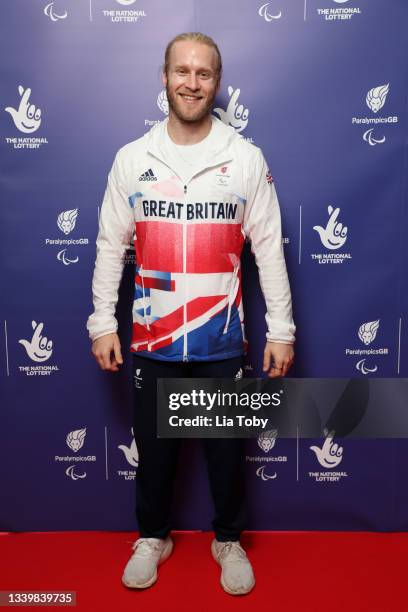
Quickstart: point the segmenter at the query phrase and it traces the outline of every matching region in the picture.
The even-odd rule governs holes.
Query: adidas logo
[[[151,168],[145,172],[141,174],[138,180],[141,181],[157,181],[157,179],[154,174]]]

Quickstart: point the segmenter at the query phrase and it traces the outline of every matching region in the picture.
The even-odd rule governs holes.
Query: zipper
[[[183,362],[188,361],[187,346],[187,329],[186,325],[187,321],[187,293],[186,270],[186,265],[187,255],[186,251],[187,235],[187,228],[186,219],[183,219],[183,282],[184,295],[183,308],[183,324],[184,328],[183,335]],[[188,188],[185,184],[184,189],[185,194]]]

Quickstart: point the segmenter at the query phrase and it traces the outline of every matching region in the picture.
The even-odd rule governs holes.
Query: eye
[[[47,349],[49,352],[52,348],[53,344],[52,340],[49,340],[47,344]]]
[[[38,121],[40,119],[41,115],[41,109],[37,109],[35,113],[34,118]]]
[[[47,340],[44,336],[40,341],[39,345],[41,349],[45,349],[46,348]]]
[[[248,118],[249,111],[247,108],[242,115],[242,119],[245,120]]]

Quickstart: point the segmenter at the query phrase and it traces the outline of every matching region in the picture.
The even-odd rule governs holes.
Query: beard
[[[212,94],[207,100],[204,106],[194,111],[186,112],[181,106],[178,96],[180,94],[174,94],[171,92],[167,82],[166,91],[169,107],[180,121],[188,123],[197,123],[210,114],[213,106],[216,95],[216,90],[215,88]]]

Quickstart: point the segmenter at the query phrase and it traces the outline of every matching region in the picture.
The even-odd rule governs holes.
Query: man
[[[93,353],[101,369],[115,372],[123,362],[114,314],[123,265],[122,259],[131,235],[135,232],[136,269],[132,343],[135,403],[134,434],[139,453],[136,487],[136,513],[141,537],[133,544],[134,552],[124,571],[123,583],[130,588],[147,588],[157,580],[157,566],[172,553],[170,506],[180,440],[156,438],[156,381],[158,377],[232,377],[240,370],[245,344],[241,287],[240,256],[245,235],[250,239],[259,269],[260,280],[267,307],[266,319],[268,327],[263,369],[271,377],[285,375],[293,360],[294,328],[291,311],[291,299],[282,246],[279,208],[275,190],[261,151],[247,142],[210,113],[220,84],[222,68],[220,52],[212,39],[199,33],[177,35],[167,46],[163,74],[169,105],[169,117],[140,138],[123,147],[117,154],[110,174],[101,212],[93,286],[95,310],[88,321]],[[242,439],[204,439],[204,446],[216,516],[213,522],[215,537],[211,546],[213,557],[222,567],[221,584],[229,594],[249,593],[255,583],[252,567],[238,539],[247,519],[241,473],[242,461]]]

